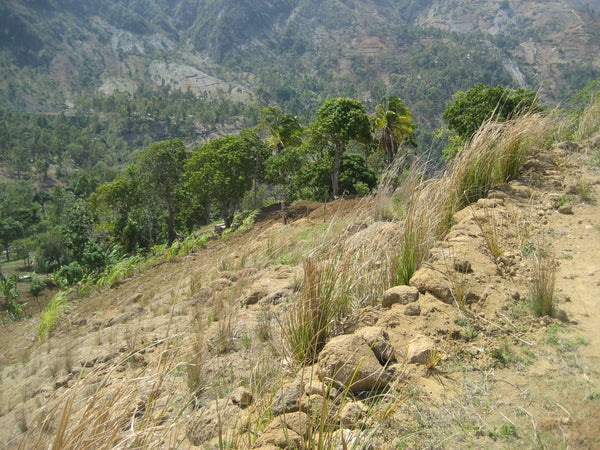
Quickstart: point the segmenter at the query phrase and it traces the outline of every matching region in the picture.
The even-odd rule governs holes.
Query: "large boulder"
[[[379,361],[366,340],[360,335],[353,334],[338,336],[327,343],[319,355],[318,363],[321,368],[324,379],[332,379],[347,388],[354,393],[369,391],[383,387],[389,383],[391,378]]]

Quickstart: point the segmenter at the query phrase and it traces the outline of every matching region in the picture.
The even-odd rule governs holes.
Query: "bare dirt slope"
[[[303,286],[303,262],[308,256],[334,267],[340,275],[348,268],[325,249],[342,245],[346,254],[370,255],[368,270],[356,273],[356,286],[380,286],[359,298],[362,302],[337,331],[349,335],[367,325],[385,330],[397,356],[393,401],[357,398],[351,403],[359,410],[354,421],[339,419],[358,437],[361,429],[369,431],[373,448],[524,448],[594,448],[600,446],[600,300],[600,219],[599,166],[589,163],[591,150],[597,151],[598,143],[560,145],[527,161],[522,178],[497,187],[486,198],[455,214],[452,232],[435,246],[421,273],[427,273],[415,304],[382,306],[386,261],[397,242],[398,224],[377,220],[378,199],[342,200],[327,205],[304,203],[293,205],[290,224],[282,225],[275,207],[260,214],[251,230],[211,241],[204,247],[182,258],[159,257],[153,266],[111,287],[72,301],[70,310],[47,339],[40,343],[37,336],[38,317],[0,327],[0,448],[75,446],[92,448],[111,440],[105,437],[119,435],[119,447],[135,445],[193,448],[219,448],[219,438],[238,448],[251,447],[261,439],[274,415],[270,402],[294,377],[285,358],[281,328],[291,303]],[[534,317],[529,306],[530,289],[536,274],[536,258],[551,258],[556,269],[556,296],[560,318]],[[244,427],[234,426],[222,436],[213,431],[229,425],[210,418],[219,416],[218,398],[229,398],[241,385],[254,395],[251,408],[244,409]],[[429,357],[410,363],[411,343],[427,342]],[[239,407],[228,404],[219,411],[229,411],[241,421]],[[490,239],[498,244],[498,255],[491,250]],[[74,438],[86,434],[86,445]]]

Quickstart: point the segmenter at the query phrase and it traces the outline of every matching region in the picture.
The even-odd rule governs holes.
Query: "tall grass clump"
[[[349,296],[345,286],[340,286],[337,282],[338,277],[343,280],[348,279],[347,274],[337,272],[345,270],[330,262],[318,265],[313,259],[309,258],[304,261],[304,284],[298,298],[288,311],[283,323],[283,338],[285,345],[285,352],[290,359],[299,363],[306,363],[314,361],[326,342],[334,327],[336,319],[339,319],[349,312]]]
[[[149,265],[149,260],[141,255],[136,255],[127,257],[111,265],[105,269],[103,273],[99,275],[96,284],[99,287],[113,287],[118,282],[131,276]]]
[[[550,121],[547,117],[540,114],[526,114],[520,118],[502,123],[491,121],[486,121],[450,164],[445,174],[450,180],[451,196],[450,201],[454,208],[461,208],[485,196],[494,185],[507,182],[518,176],[526,159],[545,143],[551,132]]]
[[[513,120],[501,123],[490,121],[484,123],[473,137],[457,154],[444,170],[436,176],[428,176],[427,166],[420,161],[414,164],[408,176],[404,175],[402,185],[395,190],[393,196],[402,200],[405,212],[403,221],[401,242],[396,250],[391,256],[390,280],[393,285],[406,284],[427,257],[432,245],[447,233],[452,225],[452,219],[455,212],[485,196],[496,185],[507,182],[518,176],[525,161],[540,147],[546,142],[551,130],[551,121],[543,115],[530,113]],[[380,186],[381,192],[388,192],[390,187]]]
[[[579,120],[579,125],[575,135],[576,141],[581,141],[589,138],[600,131],[600,98],[598,98],[588,105],[584,110]]]
[[[532,282],[530,288],[530,300],[533,313],[537,316],[543,316],[547,315],[553,318],[556,306],[554,293],[556,277],[556,264],[554,256],[541,251],[534,253],[534,270]]]
[[[408,285],[412,276],[419,268],[427,257],[435,241],[443,232],[446,227],[444,223],[448,214],[445,210],[447,202],[441,197],[445,192],[445,178],[426,178],[426,164],[417,163],[401,185],[396,191],[395,195],[404,200],[405,216],[401,228],[400,242],[390,256],[390,285]]]

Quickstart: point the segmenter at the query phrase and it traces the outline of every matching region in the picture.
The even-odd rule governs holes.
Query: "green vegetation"
[[[340,172],[343,155],[351,141],[356,141],[362,144],[368,144],[371,138],[369,119],[363,105],[358,101],[347,98],[337,98],[328,100],[317,110],[315,122],[311,126],[309,131],[311,139],[309,145],[313,153],[317,153],[319,157],[327,163],[331,177],[333,198],[338,197]]]
[[[510,119],[514,119],[526,113],[539,111],[536,92],[530,89],[518,88],[513,90],[500,85],[495,87],[478,84],[465,92],[459,91],[453,95],[453,103],[447,105],[442,117],[447,120],[449,129],[456,133],[461,145],[471,139],[484,122],[489,121],[503,122]],[[457,149],[455,145],[446,150],[450,157],[454,155]]]
[[[391,163],[397,155],[399,147],[406,141],[411,141],[414,145],[414,133],[416,126],[412,121],[412,114],[401,99],[395,96],[388,98],[384,98],[381,104],[377,105],[375,111],[374,126],[376,130],[376,137],[379,142],[379,148],[385,153],[387,162]]]

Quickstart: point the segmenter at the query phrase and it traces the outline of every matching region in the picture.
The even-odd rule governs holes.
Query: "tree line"
[[[133,154],[130,160],[118,174],[107,169],[105,174],[93,174],[94,180],[86,180],[84,172],[74,183],[56,185],[45,191],[36,190],[33,184],[24,179],[2,184],[0,192],[0,240],[7,259],[22,259],[40,273],[57,273],[67,284],[76,283],[87,274],[101,272],[106,266],[124,256],[146,252],[157,244],[171,245],[174,241],[206,224],[219,220],[227,227],[232,226],[237,211],[263,206],[266,197],[281,203],[282,221],[286,221],[286,202],[299,199],[323,201],[342,195],[365,195],[375,189],[382,170],[414,146],[416,126],[410,110],[398,96],[383,98],[371,116],[360,101],[344,97],[328,99],[316,110],[313,121],[304,126],[298,117],[271,105],[258,111],[257,125],[243,129],[237,134],[220,137],[199,145],[186,146],[182,138],[169,138],[149,143]],[[535,94],[530,91],[478,85],[468,91],[457,93],[445,113],[451,132],[465,142],[477,128],[466,130],[461,126],[466,120],[483,122],[500,109],[497,120],[505,120],[537,103]],[[53,142],[62,137],[58,131],[52,135]],[[70,146],[67,133],[63,142],[64,147]],[[484,98],[489,110],[479,106]]]

